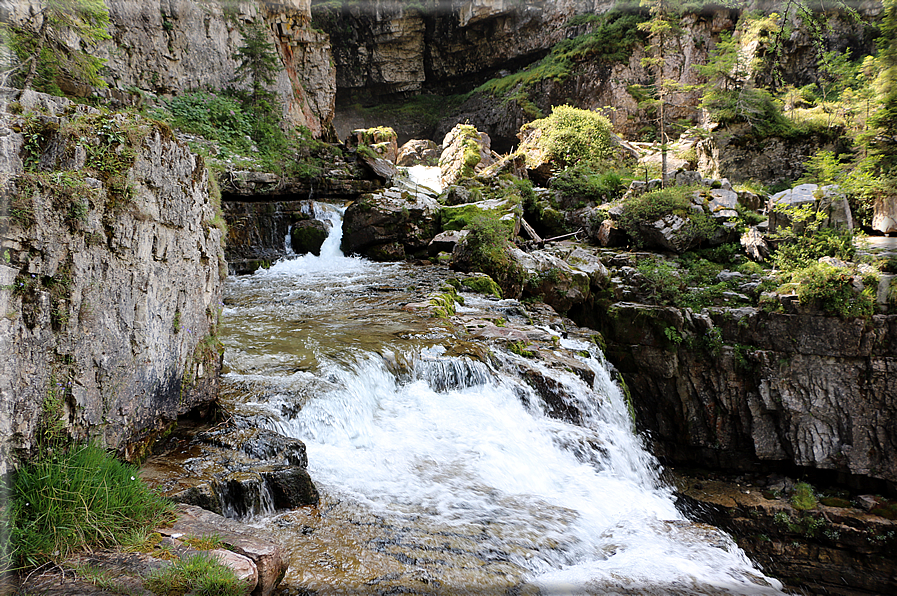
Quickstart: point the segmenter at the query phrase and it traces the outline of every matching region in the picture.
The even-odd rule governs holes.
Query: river
[[[321,206],[318,216],[335,222],[321,255],[292,256],[252,275],[230,278],[227,283],[221,333],[225,348],[224,401],[240,420],[300,439],[307,445],[310,473],[322,496],[318,507],[257,515],[248,522],[272,530],[288,549],[291,567],[284,581],[288,594],[778,594],[781,585],[758,571],[729,537],[712,527],[691,522],[675,508],[671,490],[660,481],[660,467],[634,432],[626,404],[596,346],[545,325],[540,332],[554,336],[557,351],[577,360],[588,376],[548,367],[492,344],[473,341],[442,320],[403,310],[400,305],[420,298],[420,289],[450,274],[444,268],[374,263],[340,253],[339,207]],[[524,368],[549,378],[579,414],[575,421],[559,419],[521,375]],[[499,312],[511,323],[528,324],[528,314],[518,303],[467,295],[458,313]]]

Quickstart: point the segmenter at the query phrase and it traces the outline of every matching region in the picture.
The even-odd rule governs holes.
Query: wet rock
[[[423,140],[413,139],[407,142],[399,148],[396,160],[396,165],[407,167],[417,165],[423,165],[432,166],[437,165],[441,151],[440,146],[433,141],[428,139]]]
[[[415,194],[411,192],[389,189],[380,193],[364,195],[347,209],[344,215],[342,249],[347,253],[371,254],[379,247],[391,247],[395,250],[401,247],[401,254],[410,254],[425,250],[430,241],[438,234],[438,201],[424,194]]]
[[[290,229],[290,234],[291,246],[294,253],[299,254],[313,254],[320,257],[321,248],[323,244],[330,232],[330,225],[326,222],[315,219],[311,219],[295,223]]]
[[[560,312],[564,312],[588,299],[590,292],[591,281],[588,273],[574,268],[559,258],[545,251],[535,251],[528,253],[515,249],[512,253],[512,257],[525,270],[526,278],[523,295],[541,298],[544,302]]]
[[[213,557],[220,563],[231,569],[239,580],[245,583],[245,589],[247,593],[252,593],[258,585],[259,575],[258,568],[252,559],[248,557],[229,550],[221,549],[209,550],[209,554]]]
[[[353,130],[351,134],[346,140],[347,147],[358,147],[363,145],[369,147],[379,158],[396,165],[398,153],[397,137],[396,133],[392,128],[386,127],[376,127],[378,128],[360,129]]]
[[[301,440],[287,437],[270,430],[258,428],[235,428],[228,426],[198,433],[195,439],[201,442],[242,452],[253,459],[280,461],[284,463],[304,468],[308,465],[305,445]]]
[[[290,509],[301,506],[317,505],[319,501],[319,493],[307,471],[303,468],[293,466],[278,469],[268,472],[263,472],[262,477],[268,484],[270,488],[275,509]]]
[[[428,247],[429,255],[434,256],[441,252],[445,252],[452,253],[457,246],[469,232],[468,230],[447,230],[436,235],[430,243]]]

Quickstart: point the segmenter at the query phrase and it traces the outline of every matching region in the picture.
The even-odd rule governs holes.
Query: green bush
[[[794,484],[790,500],[792,505],[795,509],[803,511],[813,509],[817,506],[817,500],[813,488],[810,484],[803,482]]]
[[[504,295],[515,295],[522,285],[525,275],[521,266],[510,257],[511,237],[512,230],[494,214],[490,212],[485,212],[472,218],[467,228],[469,232],[462,242],[461,250],[471,269],[489,275],[500,286]]]
[[[826,263],[814,263],[805,268],[794,271],[791,275],[791,282],[783,288],[788,289],[793,288],[802,304],[815,306],[826,312],[846,318],[859,317],[870,317],[875,311],[875,286],[865,287],[860,293],[852,286],[853,276],[850,269],[832,266]]]
[[[89,444],[59,450],[23,466],[15,472],[11,492],[12,505],[10,539],[13,557],[19,566],[35,566],[67,555],[89,545],[108,546],[120,543],[129,532],[159,523],[172,514],[172,506],[143,483],[136,468],[120,462],[101,448]]]
[[[582,161],[564,170],[552,179],[550,183],[551,188],[559,191],[567,203],[573,202],[590,201],[600,204],[613,201],[623,196],[631,179],[627,172],[616,170],[608,170],[597,163],[589,161]]]
[[[246,139],[252,131],[251,118],[244,113],[241,102],[236,98],[221,94],[200,91],[177,96],[165,102],[165,109],[169,114],[159,113],[155,114],[168,121],[175,127],[185,132],[200,135],[210,140],[217,140],[235,151],[248,151],[250,145]]]
[[[682,227],[679,233],[684,244],[688,246],[694,246],[712,236],[718,226],[705,212],[692,209],[691,198],[695,191],[695,187],[687,186],[677,186],[649,192],[625,201],[619,222],[620,228],[627,232],[637,245],[644,246],[645,240],[639,224],[654,222],[668,215],[675,215],[688,220],[688,224]]]
[[[609,120],[596,112],[580,109],[567,105],[562,105],[554,108],[550,116],[525,124],[522,130],[541,129],[542,133],[539,143],[540,148],[544,151],[547,157],[561,164],[571,164],[584,160],[610,160],[614,154],[610,135],[612,126]]]

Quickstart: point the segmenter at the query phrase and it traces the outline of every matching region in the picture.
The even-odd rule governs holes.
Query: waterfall
[[[414,571],[413,561],[422,561],[481,586],[487,581],[477,567],[506,569],[488,576],[490,582],[514,569],[543,594],[779,594],[781,585],[759,572],[727,535],[711,527],[690,523],[674,506],[671,490],[660,481],[659,466],[634,432],[623,394],[613,381],[599,349],[577,339],[558,339],[557,349],[573,355],[588,374],[576,374],[524,358],[492,344],[489,358],[465,356],[466,340],[450,337],[440,325],[399,309],[404,293],[417,284],[420,272],[408,266],[377,264],[339,254],[339,225],[335,225],[320,258],[309,255],[281,261],[267,271],[229,281],[223,336],[227,349],[225,382],[251,388],[252,398],[233,405],[237,415],[306,443],[310,472],[326,502],[352,504],[347,527],[382,528],[383,537],[350,537],[350,544],[387,554]],[[578,413],[576,423],[552,417],[541,395],[527,382],[523,371],[548,379],[566,406]],[[456,580],[434,577],[446,590]],[[415,538],[390,538],[398,529]],[[360,586],[341,586],[367,594]],[[296,554],[308,547],[297,541]]]

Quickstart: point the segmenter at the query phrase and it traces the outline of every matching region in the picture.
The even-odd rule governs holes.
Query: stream
[[[318,205],[317,217],[334,223],[320,255],[292,255],[264,271],[228,279],[220,331],[226,349],[222,401],[245,424],[266,428],[305,442],[309,472],[322,496],[319,506],[255,515],[247,523],[270,529],[287,548],[291,565],[283,584],[286,594],[780,594],[780,584],[759,572],[728,536],[712,527],[691,522],[675,508],[671,490],[660,481],[660,467],[634,432],[625,400],[595,344],[531,320],[521,305],[465,293],[459,315],[499,314],[510,323],[529,324],[553,340],[559,355],[576,360],[586,375],[548,366],[460,333],[444,321],[401,309],[402,304],[421,300],[421,292],[452,274],[445,268],[379,263],[341,255],[340,207]],[[576,415],[569,420],[550,415],[549,406],[522,376],[523,369],[548,380]]]

